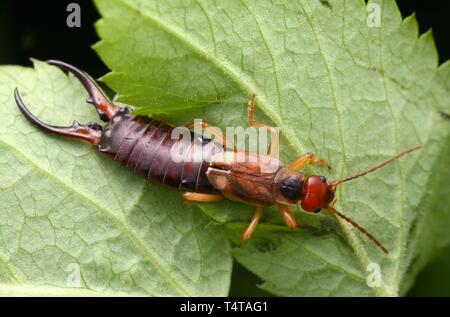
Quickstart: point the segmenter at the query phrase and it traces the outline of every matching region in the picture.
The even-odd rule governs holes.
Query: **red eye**
[[[329,184],[323,181],[323,178],[319,176],[309,176],[304,183],[304,195],[301,204],[302,208],[306,211],[311,212],[317,212],[322,208],[327,207],[329,203],[332,196],[332,191]]]

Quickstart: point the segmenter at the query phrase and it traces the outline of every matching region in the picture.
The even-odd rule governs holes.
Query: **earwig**
[[[268,155],[237,151],[218,130],[202,121],[202,128],[212,133],[216,138],[208,138],[191,130],[189,141],[183,137],[173,138],[174,126],[145,116],[134,115],[130,106],[120,107],[114,104],[108,99],[89,75],[73,66],[60,61],[48,60],[48,64],[57,66],[75,75],[80,81],[89,94],[88,102],[95,107],[100,119],[107,123],[105,127],[93,122],[81,124],[76,121],[70,126],[65,127],[49,125],[41,121],[30,112],[23,102],[16,87],[14,93],[16,102],[23,115],[34,125],[44,131],[89,142],[99,151],[107,154],[136,173],[156,182],[182,191],[185,199],[190,202],[215,202],[225,198],[256,206],[255,214],[242,236],[242,240],[250,239],[260,219],[264,207],[278,205],[281,216],[290,229],[295,229],[298,225],[294,212],[288,207],[300,205],[304,211],[316,213],[323,209],[339,217],[352,225],[365,235],[387,255],[389,251],[371,234],[363,227],[353,220],[335,209],[335,192],[338,185],[373,172],[406,154],[419,149],[420,145],[404,151],[367,170],[339,180],[327,181],[325,177],[317,175],[306,176],[298,171],[308,164],[317,164],[331,168],[326,161],[307,153],[286,167],[282,162],[274,157],[278,150],[279,143],[272,140]],[[248,124],[253,127],[270,129],[274,134],[274,128],[253,121],[255,93],[248,104]],[[179,153],[178,158],[174,160],[174,153]],[[193,128],[191,123],[187,128]]]

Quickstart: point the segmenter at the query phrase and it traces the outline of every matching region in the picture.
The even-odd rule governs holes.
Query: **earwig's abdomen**
[[[122,108],[113,118],[103,131],[101,140],[97,147],[99,151],[108,154],[137,174],[144,176],[148,179],[185,191],[211,193],[214,189],[206,175],[212,155],[223,151],[223,146],[209,139],[202,139],[198,136],[196,141],[195,136],[191,132],[191,140],[173,139],[172,134],[173,126],[145,117],[132,115],[130,108]]]
[[[191,134],[191,139],[192,141],[184,155],[185,161],[183,163],[182,180],[180,184],[180,189],[183,191],[193,191],[203,193],[210,193],[214,191],[213,187],[206,176],[206,172],[209,166],[212,156],[216,153],[223,152],[223,146],[216,143],[208,139],[201,139],[198,135],[196,140],[195,135]]]

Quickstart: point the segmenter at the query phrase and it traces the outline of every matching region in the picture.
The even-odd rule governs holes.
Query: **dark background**
[[[100,17],[91,1],[75,0],[42,1],[0,0],[0,65],[7,64],[31,65],[30,57],[44,60],[52,58],[63,60],[81,67],[90,73],[95,79],[108,72],[107,68],[91,48],[98,40],[93,24]],[[449,38],[450,24],[449,20],[450,8],[450,1],[432,1],[396,0],[404,17],[408,16],[415,12],[419,23],[420,34],[432,28],[440,63],[450,59],[450,43]],[[409,296],[450,296],[450,247],[442,252],[419,276],[415,286],[410,292]],[[269,295],[255,286],[262,282],[241,266],[236,263],[233,273],[233,279],[230,294],[236,296]],[[70,28],[66,27],[67,4],[73,2],[79,3],[81,7],[81,28]]]

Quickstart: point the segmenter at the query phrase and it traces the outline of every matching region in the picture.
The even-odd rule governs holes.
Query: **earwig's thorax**
[[[287,168],[281,168],[278,172],[274,180],[275,199],[278,204],[282,204],[295,205],[301,198],[303,194],[303,183],[305,178],[303,174],[291,170]]]

